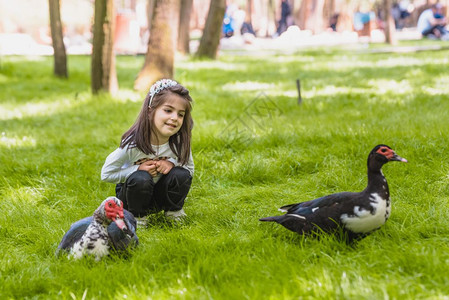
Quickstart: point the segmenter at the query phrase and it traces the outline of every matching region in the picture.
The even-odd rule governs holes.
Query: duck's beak
[[[394,153],[393,157],[388,160],[393,161],[398,161],[407,163],[408,161],[404,158],[401,157],[395,153]]]
[[[128,229],[123,219],[124,218],[117,217],[113,219],[113,220],[117,226],[117,227],[123,231],[127,231]]]

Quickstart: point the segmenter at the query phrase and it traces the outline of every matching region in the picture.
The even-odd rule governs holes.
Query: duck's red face
[[[380,146],[376,152],[377,153],[384,156],[390,161],[396,161],[407,162],[407,160],[397,155],[394,150],[387,146]]]
[[[376,152],[384,156],[389,160],[395,155],[395,152],[390,148],[386,146],[381,146]]]
[[[123,230],[126,226],[123,220],[124,217],[123,208],[122,202],[118,199],[114,197],[109,198],[105,203],[105,209],[106,217],[115,222],[119,228]]]

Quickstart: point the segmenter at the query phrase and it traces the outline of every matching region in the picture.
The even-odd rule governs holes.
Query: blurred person
[[[329,28],[334,32],[338,31],[337,30],[337,26],[339,15],[339,13],[336,13],[332,15],[329,22]]]
[[[236,21],[234,17],[234,13],[238,10],[238,6],[232,3],[227,6],[224,17],[222,27],[222,31],[224,36],[229,38],[229,37],[233,36],[236,30]]]
[[[443,16],[442,5],[439,3],[437,3],[432,5],[429,9],[424,10],[419,17],[417,25],[418,30],[422,35],[423,37],[427,37],[433,39],[440,39],[449,40],[449,33],[445,27],[447,24],[447,19]]]
[[[291,11],[291,10],[288,0],[282,0],[281,5],[281,15],[275,36],[279,36],[280,35],[285,31],[286,31],[288,26],[287,23],[287,19],[289,15],[290,17]]]

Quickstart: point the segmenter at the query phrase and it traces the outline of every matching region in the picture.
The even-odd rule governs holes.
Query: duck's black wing
[[[72,224],[70,228],[63,237],[56,251],[56,255],[59,255],[60,251],[63,250],[67,251],[71,249],[76,242],[82,237],[90,223],[92,222],[93,218],[94,217],[90,216],[80,220]]]
[[[319,228],[325,231],[330,231],[336,229],[339,225],[339,217],[346,205],[344,204],[351,202],[353,198],[357,198],[359,193],[343,192],[319,198],[309,201],[294,204],[286,205],[279,209],[287,213],[286,214],[279,216],[268,217],[260,219],[260,221],[269,221],[278,223],[290,230],[301,234],[315,231]]]
[[[295,214],[305,216],[312,214],[318,210],[323,208],[330,207],[334,207],[341,204],[349,201],[357,197],[360,193],[346,192],[337,193],[325,196],[312,200],[304,202],[282,206],[279,210],[287,213],[288,214]]]

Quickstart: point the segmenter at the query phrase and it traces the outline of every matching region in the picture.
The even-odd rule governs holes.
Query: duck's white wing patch
[[[343,214],[340,219],[345,226],[345,228],[357,233],[367,233],[379,228],[386,222],[386,218],[389,214],[389,206],[387,210],[387,203],[386,199],[381,198],[377,193],[370,194],[370,204],[373,208],[373,212],[364,209],[357,206],[354,207],[354,215]]]
[[[287,214],[284,216],[290,216],[305,220],[306,218],[303,216],[298,215],[294,214]]]

